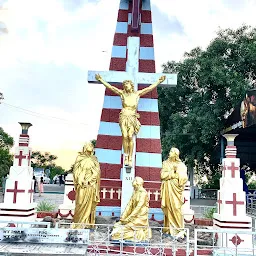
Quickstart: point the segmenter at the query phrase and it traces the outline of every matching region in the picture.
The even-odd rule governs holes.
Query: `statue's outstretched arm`
[[[97,80],[102,83],[105,87],[109,89],[113,92],[118,95],[121,95],[122,94],[122,90],[119,89],[111,85],[107,82],[103,80],[101,76],[98,74],[95,75],[96,80]]]
[[[146,94],[151,91],[155,88],[161,83],[165,80],[166,77],[165,76],[161,76],[157,82],[143,89],[138,91],[139,96],[145,95]]]

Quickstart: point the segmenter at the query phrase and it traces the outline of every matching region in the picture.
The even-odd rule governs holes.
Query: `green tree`
[[[11,155],[9,151],[5,149],[1,148],[0,149],[0,178],[4,177],[5,176],[9,173],[9,170],[13,163],[13,155]]]
[[[8,134],[4,131],[2,127],[0,127],[0,148],[6,149],[9,150],[12,146],[13,148],[14,143],[14,139]]]
[[[95,148],[96,144],[96,140],[94,139],[90,141],[92,142],[90,143],[92,143]]]
[[[32,151],[31,161],[31,165],[34,169],[35,167],[39,168],[50,169],[56,166],[55,161],[56,159],[57,161],[57,156],[53,155],[48,152],[43,153],[43,152],[38,151],[34,151],[33,153]]]
[[[236,30],[227,29],[218,31],[216,38],[210,43],[206,50],[195,48],[190,52],[184,54],[184,59],[180,62],[170,61],[163,65],[163,71],[169,73],[178,72],[178,85],[175,89],[158,88],[159,96],[159,108],[161,124],[161,134],[163,153],[164,159],[173,145],[180,149],[182,158],[186,160],[187,164],[191,167],[195,165],[195,160],[199,167],[204,169],[204,172],[212,175],[214,170],[218,169],[217,165],[218,161],[213,153],[216,146],[220,138],[220,132],[224,127],[225,121],[230,112],[238,103],[243,97],[247,89],[251,88],[256,80],[256,29],[244,26]]]
[[[10,166],[11,168],[13,161],[13,156],[10,152],[10,150],[13,146],[14,145],[14,141],[12,137],[3,130],[4,129],[0,127],[0,179],[9,173]]]
[[[55,176],[56,175],[64,174],[65,172],[65,170],[60,166],[56,166],[52,168],[51,167],[50,173],[50,177],[48,177],[52,180]]]

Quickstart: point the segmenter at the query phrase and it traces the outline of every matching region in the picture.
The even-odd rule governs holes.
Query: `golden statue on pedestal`
[[[138,104],[140,97],[146,94],[151,91],[161,83],[165,80],[166,76],[161,76],[157,82],[141,90],[134,91],[134,86],[131,80],[127,80],[123,81],[123,90],[117,88],[104,81],[98,73],[95,77],[98,81],[102,83],[105,87],[109,89],[113,92],[121,97],[122,103],[122,109],[119,116],[119,124],[122,132],[124,155],[125,155],[124,162],[125,166],[132,167],[132,163],[133,145],[134,147],[133,139],[133,135],[137,135],[140,129],[141,124],[138,119],[140,117],[137,111]]]
[[[127,205],[125,210],[121,216],[120,221],[115,224],[111,235],[113,240],[141,241],[147,241],[152,237],[152,233],[149,227],[148,215],[149,207],[149,199],[147,191],[143,188],[144,180],[140,177],[135,177],[133,183],[134,191],[130,200]]]
[[[179,155],[179,150],[176,148],[172,148],[170,151],[169,156],[167,160],[163,162],[161,173],[161,178],[162,182],[161,187],[161,207],[163,211],[164,215],[164,227],[163,232],[168,234],[175,235],[182,237],[184,236],[185,232],[181,230],[176,230],[184,228],[184,221],[181,208],[184,203],[183,200],[183,193],[185,185],[188,180],[187,172],[187,168],[184,163],[180,160]]]
[[[75,223],[92,224],[95,224],[96,208],[97,205],[100,201],[100,167],[99,163],[97,159],[94,155],[94,148],[93,143],[89,142],[84,145],[83,150],[77,157],[73,168],[73,172],[74,184],[76,193],[75,204],[76,204],[75,209],[73,221],[74,223],[73,228],[83,228],[84,226]],[[92,226],[88,225],[88,229]]]

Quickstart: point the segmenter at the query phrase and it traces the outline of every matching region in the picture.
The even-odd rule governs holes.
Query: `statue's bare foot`
[[[128,166],[129,162],[128,156],[125,156],[124,163],[125,166]]]
[[[132,167],[132,161],[133,160],[129,159],[129,165],[128,163],[129,167]]]

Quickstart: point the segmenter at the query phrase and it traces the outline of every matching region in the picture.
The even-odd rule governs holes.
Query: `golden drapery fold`
[[[100,167],[99,163],[97,159],[94,155],[87,154],[86,152],[81,152],[78,156],[75,162],[73,170],[74,183],[76,194],[76,201],[75,212],[73,220],[74,223],[95,224],[96,208],[97,205],[100,201]],[[74,224],[73,227],[76,228],[84,228],[80,225]]]
[[[123,108],[120,113],[119,116],[119,123],[120,127],[125,126],[127,129],[128,132],[129,128],[129,127],[133,127],[135,135],[136,133],[137,135],[140,129],[141,125],[138,119],[140,116],[136,111],[124,108]]]
[[[116,223],[112,232],[112,239],[115,240],[121,240],[121,239],[129,241],[146,241],[152,237],[152,232],[149,226],[148,218],[149,204],[149,200],[147,192],[142,186],[139,190],[133,192],[132,196],[123,213],[121,219],[125,220],[125,224],[122,224],[121,221]]]
[[[185,185],[188,179],[187,172],[187,168],[184,163],[180,161],[176,162],[172,162],[169,159],[163,162],[163,166],[161,172],[161,178],[162,182],[161,187],[161,207],[164,213],[164,227],[163,231],[168,234],[175,235],[181,231],[175,230],[177,228],[184,228],[184,221],[181,208],[184,203],[183,200],[183,193]]]

